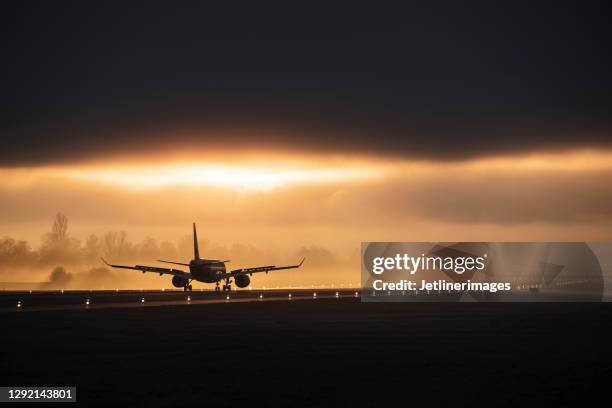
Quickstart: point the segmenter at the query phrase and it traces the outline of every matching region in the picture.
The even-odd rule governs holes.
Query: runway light
[[[356,297],[358,297],[358,292],[355,292],[354,295]]]
[[[141,298],[141,303],[145,303],[145,298],[143,298],[145,297]]]
[[[315,291],[313,294],[313,298],[316,298],[317,297],[317,293]]]
[[[32,290],[29,290],[29,293],[32,294]]]
[[[228,294],[226,297],[226,300],[230,300],[230,296]]]
[[[61,292],[61,294],[64,294],[64,289],[62,289]]]
[[[335,292],[335,297],[338,298],[339,298],[339,292]]]
[[[165,292],[165,288],[162,288],[161,291],[164,292]]]
[[[189,296],[187,296],[186,300],[188,301],[186,302],[190,302],[191,301],[191,297]]]
[[[263,299],[263,294],[260,293],[259,298],[259,299]]]
[[[120,292],[119,291],[119,289],[115,289],[116,293]]]
[[[86,305],[90,305],[90,300],[88,297],[85,302]]]
[[[292,294],[290,292],[288,295],[289,300],[290,299],[292,298]]]
[[[18,307],[16,308],[21,308],[22,306],[22,302],[20,301],[18,301],[16,306]]]

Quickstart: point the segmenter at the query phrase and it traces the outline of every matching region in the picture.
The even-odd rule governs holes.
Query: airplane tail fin
[[[197,235],[195,221],[193,224],[193,230],[194,248],[194,259],[200,259],[199,256],[199,252]]]

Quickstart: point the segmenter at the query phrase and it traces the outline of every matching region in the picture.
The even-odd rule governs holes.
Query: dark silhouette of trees
[[[20,240],[18,241],[9,237],[0,239],[0,265],[5,266],[23,266],[32,264],[35,259],[35,253],[30,249],[29,245],[26,241]]]
[[[66,286],[73,279],[73,275],[65,270],[65,268],[59,266],[54,268],[50,275],[49,280],[51,284],[60,286],[61,287]]]

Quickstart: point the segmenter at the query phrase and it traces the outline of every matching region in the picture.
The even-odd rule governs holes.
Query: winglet
[[[108,266],[113,266],[109,264],[105,259],[101,257],[100,259]]]
[[[305,256],[298,265],[298,267],[302,266],[302,265],[305,260]]]

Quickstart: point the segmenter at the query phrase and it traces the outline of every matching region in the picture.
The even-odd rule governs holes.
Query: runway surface
[[[136,292],[115,294],[93,293],[95,302],[131,307],[83,307],[84,293],[72,293],[68,298],[44,293],[23,301],[48,303],[50,299],[74,301],[69,310],[42,310],[31,313],[1,313],[0,366],[5,385],[77,386],[77,400],[87,406],[135,405],[160,406],[208,405],[213,406],[390,406],[422,404],[460,406],[520,406],[525,404],[543,406],[603,406],[609,403],[609,378],[612,373],[611,332],[612,305],[603,303],[557,304],[541,303],[363,303],[348,291],[335,299],[335,291],[317,291],[317,299],[312,299],[312,291],[294,292],[293,300],[257,301],[257,293],[246,293],[226,303],[216,293],[204,292],[198,303],[186,304],[183,293]],[[144,294],[165,307],[133,306]],[[283,299],[286,292],[264,293],[264,299]],[[3,300],[13,302],[13,294],[3,294]],[[25,303],[23,310],[36,306]]]
[[[204,291],[196,290],[188,292],[176,290],[144,290],[82,291],[26,291],[0,292],[0,312],[23,312],[61,310],[85,310],[90,309],[148,307],[227,303],[308,300],[335,298],[359,297],[359,291],[354,289],[326,289],[322,290],[314,289],[289,289],[285,290],[242,290],[227,292]]]

